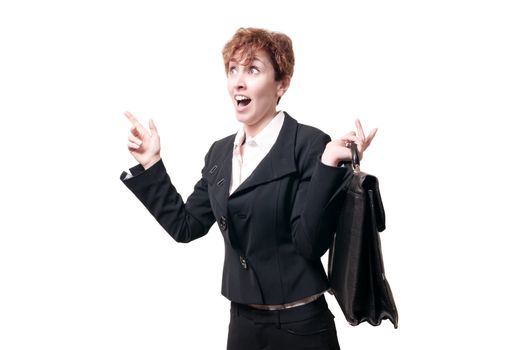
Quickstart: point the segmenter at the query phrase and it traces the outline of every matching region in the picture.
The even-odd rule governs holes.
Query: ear
[[[278,82],[277,89],[277,94],[279,98],[283,96],[287,90],[290,84],[291,79],[288,75]]]

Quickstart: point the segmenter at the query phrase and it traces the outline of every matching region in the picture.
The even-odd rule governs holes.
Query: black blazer
[[[245,304],[283,304],[327,290],[328,282],[320,257],[326,252],[332,240],[336,224],[340,196],[336,196],[342,187],[347,169],[326,166],[320,162],[320,157],[331,137],[318,129],[300,124],[286,113],[283,126],[273,147],[253,172],[233,193],[229,195],[233,152],[234,134],[213,143],[206,156],[202,176],[185,203],[172,184],[161,160],[146,171],[139,165],[131,169],[132,178],[125,179],[125,172],[120,176],[124,183],[137,197],[170,235],[178,242],[188,242],[205,235],[216,221],[226,242],[222,284],[222,294],[230,300]]]

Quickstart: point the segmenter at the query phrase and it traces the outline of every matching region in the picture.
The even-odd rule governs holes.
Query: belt
[[[239,304],[231,301],[231,317],[243,316],[245,318],[257,324],[262,323],[273,323],[279,325],[283,323],[297,322],[317,316],[324,312],[330,312],[323,294],[317,299],[309,303],[300,306],[282,310],[260,310],[252,307],[247,304]]]
[[[254,304],[249,304],[247,305],[255,309],[262,310],[274,311],[279,310],[284,310],[300,306],[305,305],[314,301],[324,294],[323,292],[317,294],[300,299],[289,303],[283,304],[272,304],[268,305]]]

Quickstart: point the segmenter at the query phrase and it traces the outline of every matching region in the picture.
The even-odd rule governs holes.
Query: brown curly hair
[[[222,51],[226,74],[228,72],[229,66],[229,62],[234,59],[244,64],[254,59],[257,51],[263,50],[269,54],[275,73],[275,81],[280,81],[286,77],[291,78],[294,70],[294,54],[291,39],[286,35],[282,33],[269,31],[264,29],[254,28],[239,28],[232,38],[226,43]]]

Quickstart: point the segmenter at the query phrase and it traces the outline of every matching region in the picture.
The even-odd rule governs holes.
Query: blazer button
[[[240,261],[241,265],[243,268],[243,269],[247,270],[248,268],[247,262],[245,258],[241,256],[240,257]]]
[[[221,231],[226,231],[227,227],[227,221],[225,217],[223,216],[221,216],[219,220],[219,226]]]

